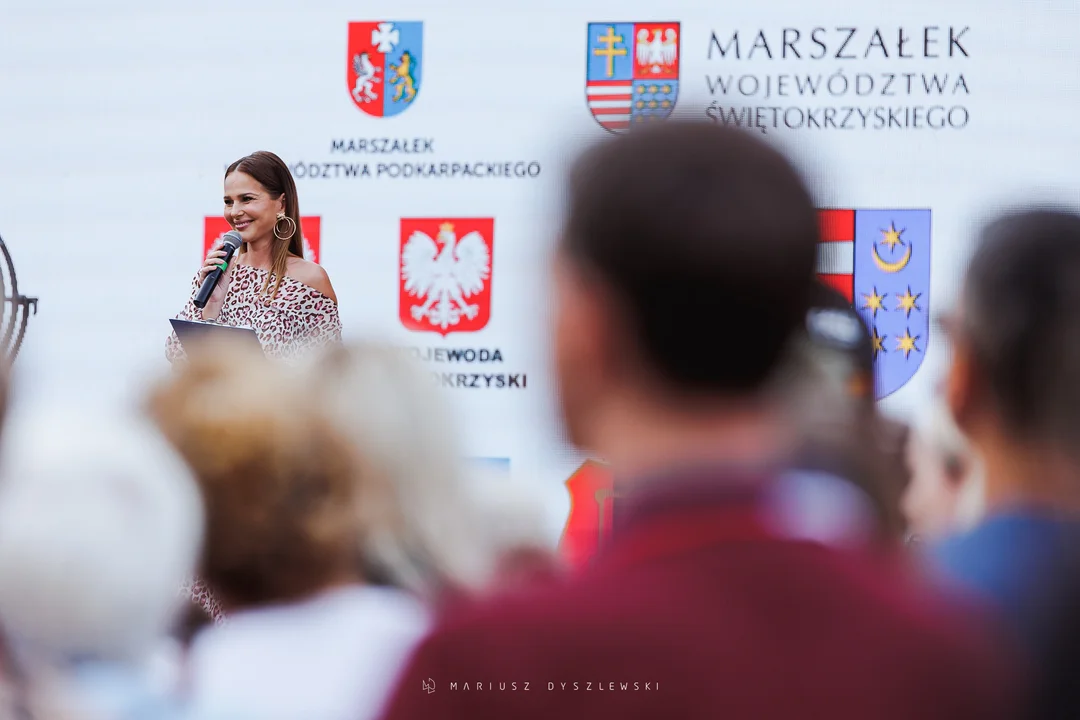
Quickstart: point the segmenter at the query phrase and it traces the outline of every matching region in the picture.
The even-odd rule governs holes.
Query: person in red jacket
[[[867,505],[852,484],[819,472],[788,470],[801,445],[778,388],[787,387],[790,346],[811,308],[818,229],[815,204],[791,162],[762,140],[735,128],[671,120],[602,142],[579,157],[570,177],[569,206],[555,264],[554,347],[561,408],[572,441],[608,462],[627,496],[614,515],[613,537],[590,565],[564,581],[509,593],[448,615],[416,652],[386,711],[388,720],[451,718],[876,718],[1011,718],[1013,681],[991,638],[969,622],[973,614],[947,609],[896,563],[869,550]]]

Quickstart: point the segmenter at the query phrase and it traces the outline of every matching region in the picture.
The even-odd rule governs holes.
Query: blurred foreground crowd
[[[455,423],[425,371],[396,349],[369,344],[337,346],[287,365],[243,346],[205,345],[156,383],[131,415],[87,414],[60,408],[24,408],[4,421],[0,469],[0,720],[510,718],[1080,718],[1080,523],[1080,214],[1035,207],[1003,213],[981,232],[955,309],[940,319],[952,359],[934,402],[908,427],[879,413],[873,394],[874,345],[858,312],[814,278],[818,212],[805,183],[781,151],[739,130],[669,120],[610,140],[581,154],[568,177],[569,202],[551,274],[555,305],[550,335],[561,414],[572,441],[609,464],[617,484],[611,536],[584,567],[566,566],[546,542],[541,510],[521,487],[474,478],[463,470]]]

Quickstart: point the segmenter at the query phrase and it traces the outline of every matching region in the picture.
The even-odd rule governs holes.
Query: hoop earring
[[[273,232],[275,237],[280,240],[287,240],[292,238],[295,234],[297,230],[296,223],[292,218],[281,212],[277,217]],[[279,234],[278,225],[285,220],[289,231]]]

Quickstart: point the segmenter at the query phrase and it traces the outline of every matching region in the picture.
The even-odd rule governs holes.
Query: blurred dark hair
[[[829,472],[850,482],[861,490],[874,509],[880,537],[891,543],[902,538],[905,526],[900,499],[910,478],[905,453],[908,427],[883,416],[877,408],[874,391],[874,351],[867,324],[842,293],[822,283],[816,283],[812,293],[812,306],[807,316],[805,335],[797,361],[805,364],[796,398],[796,415],[801,422],[804,445],[796,461],[800,468]]]
[[[810,351],[820,363],[835,366],[838,373],[844,375],[844,381],[850,395],[867,403],[874,403],[874,351],[869,329],[863,319],[844,295],[819,281],[812,291],[812,307],[807,316],[807,331]]]
[[[971,346],[976,367],[1010,431],[1019,437],[1052,441],[1064,449],[1080,454],[1080,323],[1080,215],[1067,210],[1037,209],[1007,214],[986,227],[967,272],[962,302],[963,332]]]
[[[778,368],[791,336],[805,321],[813,283],[818,224],[813,200],[798,173],[782,154],[744,130],[705,123],[671,120],[638,128],[593,147],[577,160],[570,177],[570,203],[562,250],[583,269],[604,282],[622,308],[635,350],[658,379],[678,390],[726,395],[746,395],[759,390]]]

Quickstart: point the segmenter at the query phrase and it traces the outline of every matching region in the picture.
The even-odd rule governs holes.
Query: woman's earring
[[[274,234],[277,239],[282,240],[287,240],[292,238],[295,234],[297,230],[296,223],[292,218],[282,212],[277,215],[277,221],[274,227]],[[288,230],[284,231],[279,231],[279,226],[284,222]]]

